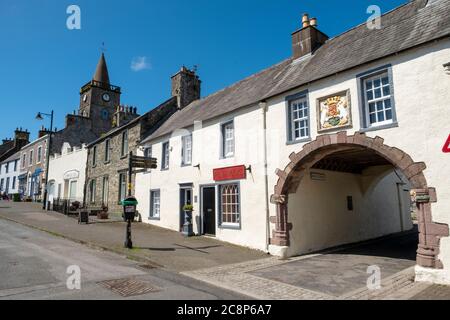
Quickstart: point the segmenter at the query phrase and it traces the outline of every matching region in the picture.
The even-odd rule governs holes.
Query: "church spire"
[[[108,70],[104,54],[103,52],[99,60],[95,73],[92,80],[100,82],[104,84],[110,84]]]

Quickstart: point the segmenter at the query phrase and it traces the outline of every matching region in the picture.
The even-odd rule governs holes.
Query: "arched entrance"
[[[425,162],[414,162],[410,156],[397,148],[385,145],[381,137],[371,138],[359,132],[349,137],[345,131],[336,134],[319,136],[315,141],[309,143],[298,153],[290,154],[290,162],[283,171],[278,169],[276,173],[279,178],[270,201],[277,206],[277,215],[270,220],[275,225],[270,244],[288,248],[291,244],[290,232],[293,227],[289,220],[288,208],[289,196],[296,192],[306,173],[312,168],[337,168],[343,165],[350,170],[358,170],[361,166],[384,165],[388,164],[399,170],[409,182],[418,211],[419,234],[419,242],[417,256],[417,264],[423,267],[441,269],[443,264],[438,260],[440,239],[449,236],[449,226],[433,222],[431,212],[431,203],[437,202],[436,190],[428,185],[423,172],[426,168]]]

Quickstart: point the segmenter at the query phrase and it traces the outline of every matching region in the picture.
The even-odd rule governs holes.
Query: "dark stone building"
[[[141,116],[137,115],[137,108],[122,106],[116,107],[112,120],[113,129],[88,145],[88,157],[86,173],[85,200],[86,205],[91,208],[96,208],[106,205],[111,213],[120,213],[122,209],[120,202],[127,196],[128,177],[127,173],[128,167],[128,157],[130,152],[136,154],[140,141],[158,129],[173,113],[200,98],[200,81],[195,72],[184,67],[172,77],[172,97],[165,102]],[[134,175],[131,182],[134,186]]]
[[[15,131],[14,139],[9,139],[7,138],[2,140],[2,142],[0,145],[0,162],[8,158],[19,151],[23,147],[29,143],[29,137],[30,133],[26,130],[22,130],[22,128],[17,128]]]

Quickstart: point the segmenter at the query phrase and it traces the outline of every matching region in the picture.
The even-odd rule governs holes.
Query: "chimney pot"
[[[314,27],[317,27],[318,26],[317,22],[317,18],[311,18],[310,21],[310,25]]]
[[[302,21],[302,27],[304,28],[309,26],[310,24],[309,16],[306,12],[303,16]]]

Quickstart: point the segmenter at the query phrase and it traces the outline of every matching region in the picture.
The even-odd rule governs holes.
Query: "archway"
[[[423,172],[426,168],[425,162],[414,162],[410,156],[398,148],[388,146],[384,144],[384,139],[379,137],[371,138],[362,133],[357,133],[349,137],[345,131],[336,134],[319,136],[316,140],[305,145],[301,151],[290,155],[290,162],[283,171],[279,169],[275,172],[279,178],[270,201],[277,206],[277,216],[270,219],[275,225],[270,244],[277,246],[284,247],[290,247],[290,232],[294,226],[289,222],[288,206],[290,194],[295,193],[308,170],[315,167],[339,166],[339,163],[330,163],[332,156],[342,157],[347,152],[360,152],[363,156],[366,151],[372,154],[372,161],[378,165],[383,164],[389,164],[401,172],[409,182],[418,211],[419,242],[417,256],[417,264],[423,267],[440,269],[444,267],[438,258],[439,252],[440,238],[449,236],[449,226],[433,222],[430,204],[437,201],[436,190],[428,185]],[[361,162],[355,161],[356,166]]]

